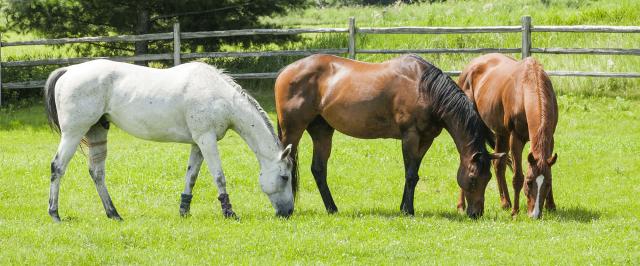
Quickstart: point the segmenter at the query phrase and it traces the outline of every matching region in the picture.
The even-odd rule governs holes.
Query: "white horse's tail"
[[[63,67],[55,70],[50,74],[45,84],[44,89],[44,101],[50,127],[56,132],[60,133],[60,127],[58,117],[56,104],[55,99],[55,87],[56,83],[61,76],[66,73],[67,69]]]

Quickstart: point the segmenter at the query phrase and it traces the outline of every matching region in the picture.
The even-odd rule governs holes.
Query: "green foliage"
[[[486,214],[479,221],[473,221],[455,212],[458,189],[455,177],[459,157],[447,132],[437,138],[423,161],[415,197],[416,217],[406,217],[400,214],[399,207],[404,181],[400,143],[396,140],[359,140],[335,133],[329,167],[329,183],[340,212],[335,215],[327,215],[310,171],[312,142],[308,135],[303,136],[300,147],[301,190],[294,215],[289,219],[277,219],[258,183],[258,163],[251,151],[238,135],[230,131],[219,145],[231,200],[241,220],[225,220],[221,215],[215,187],[207,167],[203,167],[195,189],[190,218],[179,218],[178,209],[189,152],[189,145],[151,142],[135,139],[113,126],[109,136],[106,180],[115,205],[125,221],[121,223],[108,220],[87,170],[87,158],[77,152],[61,181],[60,207],[63,223],[54,225],[47,213],[50,163],[60,138],[48,129],[42,105],[0,109],[0,264],[63,264],[142,264],[147,265],[170,264],[267,264],[271,265],[310,264],[400,264],[457,264],[596,265],[625,264],[636,265],[640,262],[640,201],[636,200],[640,187],[637,181],[640,171],[635,154],[640,150],[640,100],[559,96],[560,118],[555,137],[559,159],[553,169],[554,189],[558,210],[554,213],[546,213],[542,220],[530,220],[522,213],[514,221],[508,211],[500,210],[495,179],[490,182],[486,194]],[[274,120],[273,95],[269,89],[252,92]]]
[[[444,3],[401,4],[386,6],[328,7],[320,9],[313,8],[292,11],[280,16],[262,16],[259,23],[284,28],[330,27],[347,27],[347,18],[354,15],[358,27],[427,26],[477,26],[520,25],[521,15],[532,15],[533,25],[636,25],[640,18],[640,1],[627,0],[615,1],[589,1],[561,0],[544,2],[537,0],[508,0],[491,2],[450,0]],[[404,34],[370,35],[358,34],[357,49],[396,49],[493,47],[520,48],[521,37],[519,33],[501,34],[470,34],[410,35]],[[549,70],[597,71],[606,72],[640,72],[640,56],[602,55],[553,55],[533,54]],[[557,94],[635,98],[640,98],[640,79],[565,77],[552,77]],[[618,48],[635,49],[640,41],[640,34],[602,33],[537,33],[533,34],[533,47],[596,48]],[[217,51],[263,51],[332,48],[347,48],[346,34],[304,34],[297,40],[288,40],[276,43],[225,44],[218,47]],[[248,57],[244,58],[219,58],[202,60],[235,73],[274,72],[301,57]],[[7,61],[81,56],[78,52],[62,48],[36,46],[32,47],[3,47],[3,60]],[[459,70],[477,54],[423,54],[425,58],[444,70]],[[11,70],[3,68],[3,78],[4,82],[19,81],[26,76],[36,79],[46,79],[50,69],[15,68]],[[243,86],[270,90],[273,86],[273,80],[240,81]],[[398,55],[357,54],[357,60],[379,62]],[[4,40],[26,40],[38,38],[33,35],[20,35],[10,32],[3,36]],[[167,67],[170,62],[160,62],[156,67]],[[512,54],[518,59],[520,54]]]
[[[61,0],[39,1],[7,0],[9,4],[6,11],[10,20],[10,27],[19,31],[36,33],[40,36],[50,38],[96,36],[119,34],[136,34],[166,32],[172,31],[173,21],[180,21],[182,31],[218,30],[267,27],[265,23],[260,23],[259,17],[280,14],[290,9],[306,6],[306,0],[254,0],[250,1],[224,0],[211,1],[205,0],[190,0],[184,1],[162,0],[109,1],[95,0]],[[270,37],[261,36],[257,37],[229,38],[224,39],[214,38],[194,41],[186,40],[182,43],[192,50],[202,47],[208,50],[214,50],[225,41],[245,44],[275,39]],[[99,46],[108,51],[132,52],[131,44],[108,45]],[[151,46],[151,51],[167,51],[167,43],[157,42]],[[96,46],[76,45],[76,48],[87,54],[95,50]]]

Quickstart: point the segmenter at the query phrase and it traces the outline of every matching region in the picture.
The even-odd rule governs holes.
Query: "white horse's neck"
[[[278,140],[268,119],[256,102],[243,92],[239,90],[234,96],[234,113],[232,116],[232,129],[242,137],[255,154],[262,168],[266,163],[276,161],[282,149]]]

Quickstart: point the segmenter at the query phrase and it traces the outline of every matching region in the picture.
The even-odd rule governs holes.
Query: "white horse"
[[[258,103],[228,76],[217,69],[204,63],[188,63],[168,69],[155,69],[105,60],[97,60],[58,69],[51,73],[45,85],[45,100],[49,121],[53,128],[61,133],[61,141],[51,165],[51,178],[49,212],[54,221],[60,221],[58,210],[58,198],[60,182],[69,162],[82,140],[89,148],[89,170],[108,217],[117,220],[121,220],[111,200],[105,184],[105,163],[107,151],[107,134],[110,121],[135,137],[155,141],[189,143],[191,147],[184,191],[181,195],[180,214],[184,216],[189,214],[192,193],[203,159],[207,162],[218,189],[223,215],[227,217],[235,216],[227,194],[225,177],[222,170],[216,141],[222,139],[229,128],[237,132],[247,143],[256,155],[260,165],[260,182],[263,192],[267,194],[277,215],[287,217],[293,212],[294,202],[291,179],[290,145],[283,149],[265,113]]]

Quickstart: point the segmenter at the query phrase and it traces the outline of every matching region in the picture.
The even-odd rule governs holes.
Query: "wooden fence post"
[[[348,50],[348,57],[351,59],[356,59],[356,49],[355,36],[356,32],[355,21],[355,17],[350,17],[349,20],[349,29]]]
[[[531,17],[529,16],[524,16],[521,18],[522,28],[522,45],[521,58],[524,59],[530,56],[531,46]]]
[[[180,37],[181,33],[180,26],[179,22],[175,22],[173,25],[173,56],[174,66],[180,65],[181,63],[181,39]]]
[[[2,106],[2,51],[2,34],[0,31],[0,106]]]

